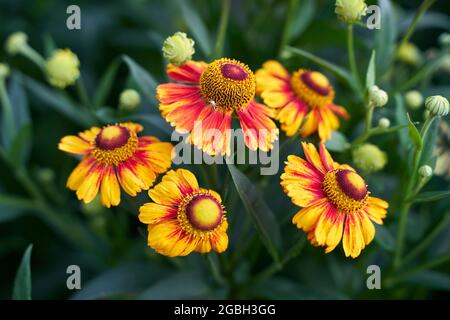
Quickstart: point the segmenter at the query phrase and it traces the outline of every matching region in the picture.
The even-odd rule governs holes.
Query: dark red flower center
[[[221,72],[224,77],[230,79],[235,80],[239,80],[239,81],[247,79],[248,75],[248,73],[240,66],[235,64],[229,63],[225,63],[221,65]]]

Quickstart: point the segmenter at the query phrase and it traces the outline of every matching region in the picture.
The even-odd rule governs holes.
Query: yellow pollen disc
[[[178,220],[183,230],[190,234],[194,234],[201,237],[208,236],[218,228],[220,227],[225,219],[224,210],[221,204],[217,199],[207,192],[199,192],[185,196],[178,209]]]
[[[133,156],[138,144],[138,139],[136,133],[124,126],[118,125],[111,125],[103,128],[98,134],[95,139],[93,152],[92,152],[97,161],[105,164],[116,165],[128,159]]]
[[[249,104],[255,96],[256,84],[255,76],[248,66],[234,59],[222,58],[211,62],[201,76],[200,83],[200,88],[203,99],[208,104],[223,111],[240,110]]]
[[[319,108],[330,105],[333,101],[335,94],[334,90],[329,81],[321,72],[311,71],[300,69],[292,74],[290,83],[292,89],[297,97],[304,102],[311,108]]]
[[[323,74],[319,72],[314,71],[310,73],[310,77],[313,81],[315,83],[321,87],[326,88],[330,85],[329,81]]]
[[[328,199],[340,212],[347,213],[356,212],[366,206],[369,195],[365,181],[356,173],[350,170],[337,169],[332,171],[327,172],[322,183],[322,188]]]

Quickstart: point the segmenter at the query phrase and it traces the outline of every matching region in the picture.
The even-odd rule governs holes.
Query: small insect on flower
[[[315,71],[300,69],[296,71],[291,75],[288,72],[281,64],[275,61],[268,61],[263,64],[263,68],[256,72],[257,88],[257,92],[262,98],[265,104],[278,110],[276,118],[281,124],[282,131],[285,131],[287,136],[293,136],[300,130],[301,135],[305,137],[317,132],[321,140],[329,140],[333,131],[339,127],[339,121],[337,115],[347,120],[348,114],[344,108],[333,103],[335,92],[329,81],[322,73]]]
[[[57,49],[53,54],[46,62],[46,70],[49,83],[55,87],[64,88],[68,86],[72,85],[76,82],[80,75],[79,66],[79,61],[77,55],[73,53],[70,49]]]
[[[278,129],[271,118],[275,114],[274,110],[265,105],[258,103],[254,100],[256,87],[255,76],[248,66],[234,59],[222,58],[209,63],[189,61],[178,67],[172,64],[168,65],[167,70],[169,77],[175,81],[185,83],[168,83],[159,85],[157,89],[157,98],[160,102],[160,110],[163,117],[179,132],[189,132],[190,134],[187,141],[211,155],[222,154],[230,155],[230,135],[232,114],[236,113],[244,134],[244,142],[249,149],[267,151],[273,149],[273,143],[278,137]]]
[[[139,220],[143,223],[148,224],[148,245],[159,253],[170,257],[187,255],[194,251],[202,253],[206,253],[212,250],[220,253],[226,250],[228,246],[228,239],[227,232],[228,224],[220,195],[214,191],[200,188],[196,178],[190,171],[183,169],[169,171],[157,185],[147,193],[154,202],[147,203],[140,207]]]
[[[294,155],[289,155],[284,172],[281,177],[281,183],[285,192],[291,199],[293,203],[303,208],[293,217],[292,221],[298,228],[303,230],[308,234],[308,238],[313,245],[326,247],[325,253],[333,251],[342,240],[345,255],[354,258],[358,257],[363,249],[372,241],[375,235],[375,229],[372,221],[381,225],[387,213],[388,203],[383,200],[370,196],[365,181],[354,169],[347,165],[340,165],[334,161],[322,142],[318,151],[311,143],[302,143],[306,160]]]
[[[161,142],[156,137],[148,136],[139,137],[136,135],[144,129],[138,124],[129,122],[106,126],[102,128],[94,127],[81,133],[77,136],[64,136],[57,147],[61,150],[72,154],[84,156],[81,161],[68,178],[67,187],[76,192],[78,199],[88,203],[94,199],[100,188],[100,198],[103,205],[107,207],[120,205],[120,185],[127,194],[134,196],[143,189],[147,190],[154,182],[159,174],[163,173],[170,167],[172,147],[170,143]]]

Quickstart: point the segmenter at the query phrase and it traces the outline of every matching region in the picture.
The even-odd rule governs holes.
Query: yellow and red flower
[[[160,102],[160,110],[164,118],[179,132],[189,132],[188,141],[207,153],[211,155],[220,154],[230,154],[230,132],[233,113],[236,113],[243,131],[245,144],[252,150],[260,149],[266,151],[272,149],[273,143],[278,137],[278,130],[271,117],[275,115],[274,110],[254,100],[256,88],[255,76],[248,66],[234,59],[222,58],[209,63],[189,61],[178,67],[171,64],[167,66],[167,74],[173,80],[182,83],[168,83],[159,85],[157,89],[157,98]]]
[[[137,192],[149,189],[156,179],[158,174],[165,172],[170,167],[172,147],[170,143],[161,142],[156,137],[148,136],[138,137],[137,134],[144,129],[141,125],[129,122],[106,126],[102,128],[94,127],[81,133],[77,136],[72,135],[63,137],[57,147],[61,150],[72,154],[84,156],[81,161],[68,178],[67,187],[76,192],[78,199],[88,203],[92,201],[100,189],[100,200],[105,207],[116,206],[120,203],[120,185],[130,196],[136,196]]]
[[[321,140],[330,140],[332,131],[337,129],[340,125],[338,116],[347,119],[349,115],[343,107],[334,104],[335,91],[327,78],[320,72],[302,69],[297,70],[291,76],[288,72],[281,64],[276,61],[271,60],[264,63],[263,68],[256,71],[257,88],[257,92],[267,105],[278,110],[276,118],[281,124],[282,131],[285,131],[287,136],[294,136],[300,129],[300,133],[304,138],[318,131]]]
[[[148,245],[159,253],[168,256],[185,256],[194,251],[207,254],[212,249],[219,253],[225,251],[228,246],[228,237],[226,232],[228,227],[224,209],[220,195],[214,191],[200,188],[196,178],[190,171],[183,169],[169,171],[157,185],[148,192],[150,197],[154,202],[147,203],[140,207],[139,220],[143,223],[148,224]]]
[[[291,199],[293,203],[303,208],[293,217],[292,221],[298,228],[303,230],[308,234],[308,238],[313,245],[326,247],[325,253],[331,252],[342,241],[345,255],[354,258],[358,257],[363,249],[372,241],[375,235],[375,229],[373,223],[382,224],[387,213],[388,203],[383,200],[370,196],[365,181],[354,169],[347,165],[340,165],[334,161],[322,142],[318,152],[314,145],[309,143],[302,143],[306,160],[294,155],[289,155],[284,172],[281,177],[281,183],[285,192]]]

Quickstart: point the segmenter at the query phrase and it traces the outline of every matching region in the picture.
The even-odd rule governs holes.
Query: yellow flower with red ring
[[[333,160],[321,141],[319,151],[311,143],[302,143],[306,160],[294,155],[290,155],[281,178],[281,184],[286,194],[291,198],[292,202],[303,208],[293,217],[292,221],[299,229],[303,229],[308,235],[308,239],[313,245],[326,247],[325,252],[330,253],[342,241],[345,255],[354,258],[358,257],[363,249],[372,241],[375,235],[375,229],[373,223],[382,224],[387,212],[388,202],[371,196],[364,180],[354,169],[347,165],[340,165]]]
[[[138,133],[144,129],[138,124],[129,122],[106,126],[102,128],[94,127],[81,133],[77,136],[72,135],[63,137],[57,147],[61,150],[72,154],[84,156],[81,161],[68,178],[67,187],[76,192],[78,199],[88,203],[92,201],[100,190],[100,198],[103,205],[107,207],[119,205],[121,196],[120,185],[127,194],[134,196],[140,191],[149,189],[159,174],[164,173],[171,165],[172,147],[170,143],[162,142],[155,137],[149,136],[138,137]]]
[[[170,170],[157,185],[147,193],[154,202],[147,203],[140,207],[139,220],[143,223],[148,224],[148,246],[152,248],[159,253],[170,257],[187,255],[194,251],[202,253],[206,253],[212,250],[220,253],[226,250],[228,246],[228,239],[227,232],[228,224],[220,195],[214,191],[200,188],[195,175],[186,169]]]
[[[301,69],[297,70],[291,75],[281,64],[276,61],[271,60],[264,63],[263,68],[256,71],[257,92],[268,106],[274,108],[278,111],[276,118],[281,124],[282,131],[285,131],[287,136],[292,136],[299,132],[304,138],[318,132],[321,141],[331,139],[332,131],[337,129],[340,125],[338,117],[348,119],[348,114],[343,107],[334,104],[335,91],[327,78],[321,73],[316,71]]]
[[[237,115],[244,134],[244,141],[248,148],[252,150],[260,149],[266,151],[273,149],[273,143],[278,137],[278,130],[272,118],[275,114],[273,109],[255,101],[256,83],[255,76],[248,66],[234,59],[222,58],[209,63],[189,61],[179,66],[168,64],[167,73],[170,78],[179,83],[169,83],[158,85],[156,98],[160,101],[160,110],[163,117],[179,132],[189,132],[188,141],[200,149],[211,155],[222,154],[230,154],[231,125],[233,113]]]

